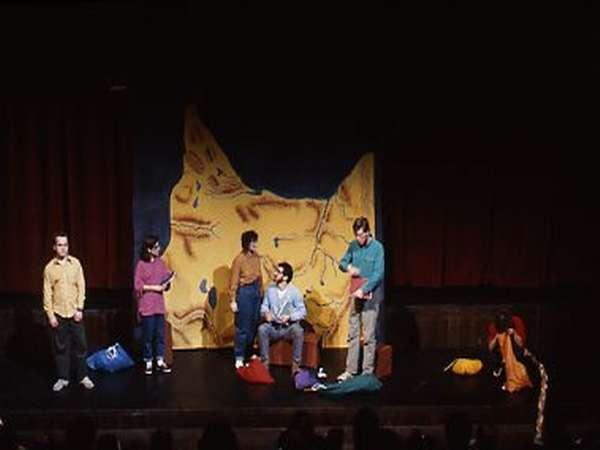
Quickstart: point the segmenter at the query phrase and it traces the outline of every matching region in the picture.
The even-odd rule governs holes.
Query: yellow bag
[[[451,363],[452,372],[459,375],[473,375],[479,373],[483,366],[482,361],[478,359],[458,358]]]

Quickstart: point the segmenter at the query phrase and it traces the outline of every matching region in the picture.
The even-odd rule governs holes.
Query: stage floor
[[[140,366],[115,374],[90,373],[97,386],[91,392],[73,384],[60,393],[52,392],[52,368],[48,366],[35,367],[13,361],[0,353],[0,415],[9,418],[20,429],[45,429],[63,426],[76,414],[92,414],[101,428],[192,427],[202,426],[217,414],[225,414],[236,427],[286,427],[293,413],[299,409],[307,409],[316,415],[320,426],[349,425],[357,408],[367,405],[376,407],[383,424],[390,426],[411,425],[417,426],[441,425],[450,412],[465,411],[478,423],[534,425],[536,416],[539,387],[510,395],[499,389],[499,383],[486,368],[477,376],[463,377],[443,372],[443,368],[455,357],[479,356],[475,353],[459,353],[447,351],[433,351],[396,355],[393,375],[385,380],[381,392],[333,398],[316,393],[298,392],[294,390],[288,367],[272,367],[275,385],[249,385],[238,378],[234,370],[231,350],[175,351],[173,374],[144,376]],[[560,405],[561,415],[568,421],[597,421],[599,407],[582,379],[558,377],[551,372],[548,407]],[[331,381],[342,369],[346,350],[322,350],[322,364]]]

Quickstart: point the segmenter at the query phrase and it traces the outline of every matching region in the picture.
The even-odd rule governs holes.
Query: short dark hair
[[[287,282],[290,283],[293,277],[293,269],[291,265],[289,263],[285,262],[282,262],[278,263],[278,267],[281,267],[283,270],[282,274],[286,277],[287,277]]]
[[[366,217],[359,217],[355,219],[355,220],[352,227],[355,234],[361,229],[362,229],[366,232],[370,232],[370,228],[368,220]]]
[[[243,251],[248,251],[251,242],[256,242],[258,239],[258,234],[253,230],[249,230],[242,233],[241,238],[241,244]]]
[[[159,240],[157,236],[153,235],[148,235],[142,243],[140,251],[140,255],[139,255],[142,260],[146,262],[150,261],[150,256],[149,251],[157,244]]]
[[[62,231],[58,231],[54,233],[52,239],[53,244],[56,244],[56,239],[59,237],[64,237],[68,239],[68,235],[66,232]]]

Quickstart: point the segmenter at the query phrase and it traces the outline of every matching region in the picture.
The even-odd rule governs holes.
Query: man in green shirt
[[[362,366],[362,374],[370,374],[374,372],[374,364],[376,345],[376,332],[380,307],[383,300],[383,283],[385,267],[384,246],[371,235],[369,223],[366,217],[358,217],[353,224],[353,231],[356,239],[351,242],[346,252],[340,261],[339,268],[344,272],[348,272],[353,278],[351,285],[353,292],[350,293],[352,302],[349,321],[348,340],[348,349],[345,372],[338,376],[338,381],[345,381],[358,373],[358,365],[360,350],[360,327],[362,322],[363,332],[363,344],[364,350]]]

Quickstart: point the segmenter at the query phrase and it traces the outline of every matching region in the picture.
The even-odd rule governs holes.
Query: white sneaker
[[[145,368],[144,373],[147,375],[152,375],[153,371],[153,365],[152,361],[146,361],[145,364]]]
[[[69,385],[69,381],[65,379],[58,379],[53,386],[53,390],[54,392],[58,392],[62,390],[65,387]]]
[[[91,379],[87,376],[80,381],[80,384],[89,390],[94,388],[95,385],[94,384]]]
[[[339,382],[347,381],[348,380],[352,378],[353,378],[354,375],[346,371],[345,371],[339,375],[336,380]]]
[[[235,363],[235,369],[238,369],[244,366],[244,364],[243,360],[236,360]]]
[[[163,359],[158,359],[156,364],[157,370],[160,373],[171,373],[171,367],[167,365]]]

